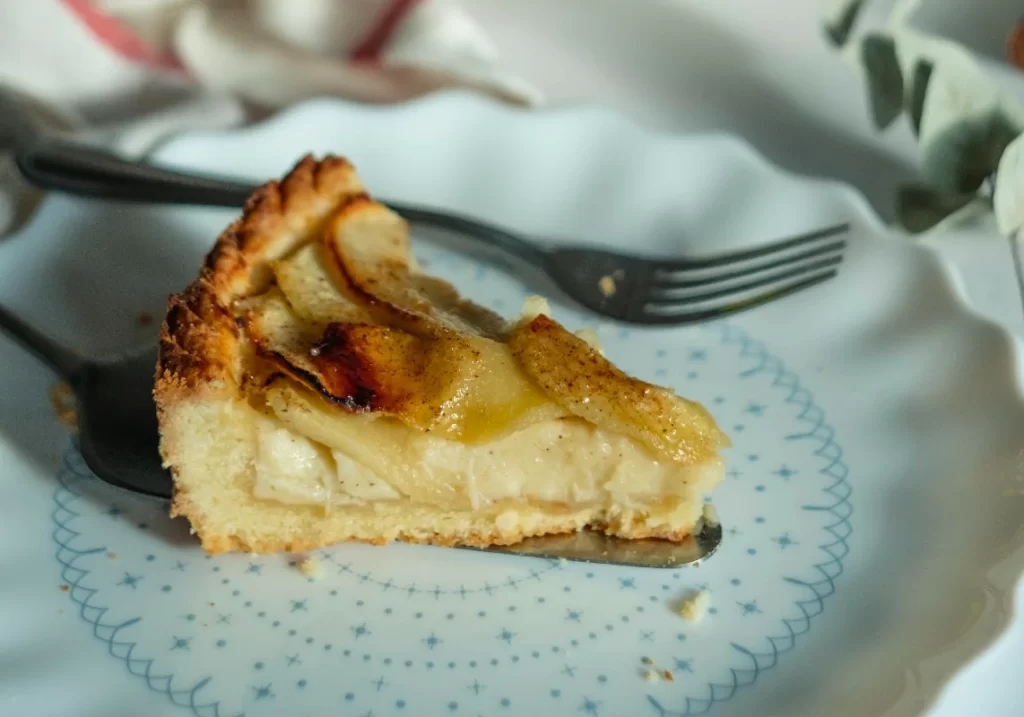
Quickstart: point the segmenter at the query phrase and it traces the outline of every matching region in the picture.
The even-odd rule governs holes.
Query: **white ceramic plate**
[[[110,489],[89,475],[46,399],[54,377],[13,345],[0,338],[0,713],[15,715],[414,715],[418,717],[534,715],[910,715],[926,711],[949,676],[992,640],[1007,623],[1008,590],[1021,571],[1019,522],[1024,484],[1018,462],[1024,419],[1010,340],[965,309],[949,277],[931,253],[889,238],[858,196],[842,187],[781,174],[732,137],[656,137],[605,111],[586,109],[526,114],[455,93],[396,108],[374,109],[333,102],[309,103],[253,130],[182,137],[157,152],[161,162],[264,178],[282,175],[304,151],[346,153],[378,196],[461,210],[528,233],[654,252],[708,252],[758,242],[846,219],[854,224],[852,247],[839,279],[724,323],[685,329],[647,330],[613,325],[556,302],[556,316],[573,328],[596,324],[611,358],[631,372],[705,402],[732,437],[729,476],[714,498],[728,530],[721,550],[706,565],[675,571],[618,569],[425,547],[340,546],[323,552],[324,576],[309,582],[284,557],[204,556],[181,522],[169,522],[161,505]],[[167,294],[188,282],[231,211],[104,204],[54,196],[24,233],[0,245],[0,300],[83,352],[108,354],[152,339],[156,328],[139,321],[141,311],[158,317]],[[418,235],[417,251],[430,267],[479,301],[510,315],[530,290],[549,291]],[[674,602],[696,587],[711,589],[713,609],[703,622],[691,625],[673,612]],[[645,656],[674,678],[645,681]]]

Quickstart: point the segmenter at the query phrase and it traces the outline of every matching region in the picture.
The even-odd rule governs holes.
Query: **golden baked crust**
[[[183,396],[214,387],[238,385],[238,353],[239,329],[231,308],[235,301],[264,287],[268,279],[268,263],[298,246],[345,200],[362,192],[363,188],[351,164],[345,159],[330,157],[318,162],[307,154],[282,181],[271,181],[256,190],[244,206],[240,217],[221,233],[195,281],[181,293],[170,296],[167,314],[161,328],[155,388],[158,409]]]
[[[241,366],[239,326],[231,308],[236,300],[263,288],[268,280],[268,263],[306,241],[343,201],[364,191],[352,165],[345,158],[329,157],[319,161],[306,154],[281,181],[272,180],[257,189],[245,204],[241,215],[219,235],[196,280],[182,292],[169,297],[167,313],[161,328],[154,391],[159,422],[166,427],[166,413],[174,406],[190,399],[202,400],[217,394],[234,397],[240,390]],[[202,513],[176,479],[170,515],[186,517],[210,553],[242,548],[234,538],[204,531]],[[175,437],[162,429],[160,450],[166,464],[177,479]],[[284,546],[263,546],[268,552]]]
[[[187,518],[209,553],[239,550],[262,552],[306,550],[343,540],[383,543],[393,540],[449,545],[510,544],[534,535],[577,530],[588,524],[623,537],[684,539],[690,530],[648,525],[640,514],[629,513],[600,519],[569,508],[525,509],[518,524],[497,529],[495,514],[377,507],[374,514],[325,515],[314,506],[282,505],[252,497],[250,429],[245,426],[253,395],[281,373],[313,390],[340,410],[355,414],[373,412],[392,416],[415,428],[469,440],[445,412],[464,377],[457,368],[517,361],[524,372],[520,413],[557,403],[561,412],[632,437],[666,460],[692,466],[713,458],[728,441],[702,406],[623,374],[589,346],[543,314],[515,325],[459,296],[449,284],[415,271],[404,222],[367,196],[351,164],[335,156],[318,161],[306,155],[281,181],[271,181],[254,192],[237,220],[221,233],[194,283],[171,298],[161,330],[154,391],[161,431],[160,451],[175,480],[171,514]],[[271,317],[280,260],[317,241],[326,253],[318,264],[344,292],[325,314],[316,304],[300,310],[302,332],[294,352],[272,329]],[[463,406],[465,417],[485,415],[489,405]]]

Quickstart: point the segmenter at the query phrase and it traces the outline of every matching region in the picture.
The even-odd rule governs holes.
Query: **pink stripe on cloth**
[[[99,41],[126,59],[155,68],[167,70],[184,71],[183,67],[171,54],[156,52],[144,43],[126,26],[115,18],[95,8],[89,0],[62,0],[63,4],[88,28]]]
[[[366,37],[351,53],[351,57],[355,62],[372,63],[379,63],[381,54],[404,17],[419,0],[392,0],[382,13],[377,23],[371,30]]]

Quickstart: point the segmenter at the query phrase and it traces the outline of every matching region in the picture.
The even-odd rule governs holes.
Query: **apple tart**
[[[174,479],[172,515],[186,517],[208,553],[299,551],[351,540],[380,544],[397,540],[445,545],[513,544],[527,537],[590,528],[627,538],[684,539],[701,517],[704,496],[722,479],[721,449],[729,443],[705,408],[666,389],[629,377],[609,362],[591,337],[574,335],[552,319],[544,299],[530,299],[522,314],[511,322],[461,297],[450,284],[420,271],[411,252],[407,222],[367,194],[352,165],[342,158],[305,158],[283,180],[269,182],[254,193],[238,218],[219,237],[193,284],[170,299],[161,334],[155,388],[162,456]]]

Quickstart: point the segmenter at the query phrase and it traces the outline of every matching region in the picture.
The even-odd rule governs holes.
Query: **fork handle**
[[[83,359],[72,351],[54,341],[22,320],[12,312],[0,304],[0,333],[7,335],[31,353],[46,363],[64,379],[72,383],[80,373],[84,365]]]
[[[259,185],[236,179],[175,171],[147,163],[128,160],[106,151],[49,137],[42,137],[19,149],[15,157],[18,168],[27,180],[39,188],[104,199],[140,202],[229,207],[241,207]],[[511,254],[540,268],[544,268],[548,254],[546,250],[508,231],[469,217],[417,206],[380,200],[409,221],[454,232]]]

